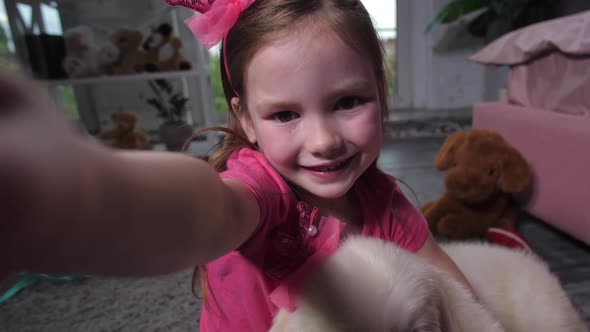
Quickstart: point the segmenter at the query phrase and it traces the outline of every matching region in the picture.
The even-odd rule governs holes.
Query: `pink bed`
[[[482,103],[475,105],[473,123],[474,127],[494,130],[500,133],[523,154],[529,163],[533,174],[533,181],[530,191],[519,198],[528,212],[584,242],[590,245],[590,117],[584,117],[525,107],[497,102],[499,103]]]
[[[590,144],[590,11],[575,15],[534,25],[507,35],[494,42],[473,56],[472,60],[488,65],[508,65],[511,69],[507,85],[508,102],[480,103],[474,106],[473,127],[495,130],[500,133],[523,154],[530,164],[533,174],[533,182],[530,191],[519,198],[528,212],[590,245]]]

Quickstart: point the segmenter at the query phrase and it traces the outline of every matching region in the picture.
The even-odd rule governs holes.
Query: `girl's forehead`
[[[370,62],[363,56],[339,38],[336,33],[315,35],[303,33],[292,38],[280,40],[268,44],[259,50],[252,58],[246,69],[244,77],[244,87],[250,106],[256,108],[261,104],[276,103],[276,101],[289,101],[298,102],[304,100],[321,100],[342,92],[361,89],[365,91],[372,90],[376,85],[375,75]]]
[[[267,68],[277,64],[280,67],[286,67],[294,71],[316,64],[321,61],[331,60],[335,62],[341,61],[369,63],[367,55],[363,54],[346,42],[334,31],[330,29],[321,29],[310,27],[300,29],[295,29],[289,33],[268,42],[253,53],[246,66],[246,72],[254,67],[258,70],[262,67]]]
[[[259,53],[269,49],[281,48],[286,52],[302,57],[311,54],[321,48],[326,48],[326,42],[331,45],[337,44],[340,46],[345,46],[360,53],[367,53],[362,49],[353,48],[351,45],[363,44],[356,40],[362,37],[351,35],[345,35],[336,31],[335,27],[320,19],[315,20],[311,17],[307,17],[289,28],[281,31],[277,31],[273,34],[251,55],[250,59],[257,56]]]

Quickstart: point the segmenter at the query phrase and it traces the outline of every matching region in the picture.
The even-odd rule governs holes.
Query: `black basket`
[[[25,40],[29,57],[29,61],[34,75],[38,78],[43,79],[63,79],[68,77],[63,68],[63,62],[66,56],[66,48],[63,36],[44,34],[37,35],[27,34],[25,36]]]

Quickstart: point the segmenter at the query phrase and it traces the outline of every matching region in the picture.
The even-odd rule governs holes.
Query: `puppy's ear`
[[[434,302],[431,307],[425,307],[423,312],[421,316],[416,319],[412,327],[409,331],[416,332],[446,332],[448,331],[441,328],[441,321],[439,309],[440,305],[434,305]],[[392,330],[391,332],[401,332],[396,330],[394,331]]]
[[[439,311],[440,330],[446,332],[461,332],[466,331],[489,332],[504,332],[503,328],[488,310],[481,304],[475,301],[472,295],[465,287],[448,275],[441,272],[439,274],[439,302],[437,307]]]
[[[423,299],[413,305],[417,309],[413,312],[411,320],[411,325],[407,327],[408,331],[425,332],[447,332],[452,330],[446,330],[442,327],[449,325],[442,321],[446,319],[442,311],[448,309],[444,307],[444,302],[442,298],[443,295],[439,287],[439,283],[437,275],[439,273],[429,268],[432,274],[428,277],[430,280],[430,291],[423,294],[414,294],[420,296],[416,299]],[[418,307],[414,305],[419,303]]]

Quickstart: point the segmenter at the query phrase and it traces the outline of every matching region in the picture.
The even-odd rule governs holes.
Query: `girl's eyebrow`
[[[348,94],[357,94],[366,93],[370,91],[376,90],[376,84],[371,80],[363,78],[359,79],[357,77],[352,79],[345,79],[333,84],[331,88],[326,88],[326,92],[324,94],[324,99],[329,99]],[[263,96],[253,105],[253,109],[263,113],[272,110],[297,110],[300,106],[300,104],[296,102],[291,102],[283,100],[270,96]]]
[[[292,110],[298,107],[298,104],[294,102],[289,102],[271,97],[264,97],[259,100],[253,105],[255,109],[259,109],[263,111],[271,109],[275,110],[279,109]]]
[[[345,92],[349,91],[354,92],[361,90],[367,90],[372,88],[376,85],[373,80],[370,80],[362,78],[361,79],[353,78],[354,79],[342,80],[337,83],[330,89],[332,93],[336,94]]]
[[[345,79],[335,84],[325,91],[324,99],[331,101],[331,100],[346,96],[367,97],[371,94],[377,94],[377,85],[374,81],[366,79],[351,79],[347,80]]]

